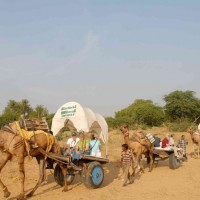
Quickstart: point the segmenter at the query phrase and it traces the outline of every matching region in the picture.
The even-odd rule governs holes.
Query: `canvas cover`
[[[79,103],[75,102],[68,102],[61,106],[57,111],[53,119],[52,124],[51,130],[53,131],[54,136],[56,136],[63,127],[66,126],[71,130],[75,130],[79,132],[83,131],[86,133],[91,132],[89,131],[95,130],[98,135],[102,140],[103,142],[107,144],[108,140],[108,126],[103,116],[97,113],[94,113],[91,109],[84,107],[82,107]]]

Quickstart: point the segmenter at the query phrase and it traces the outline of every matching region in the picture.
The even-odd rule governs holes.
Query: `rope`
[[[17,129],[24,140],[26,150],[28,155],[29,161],[33,159],[32,158],[30,155],[30,150],[29,145],[26,139],[27,135],[25,135],[25,132],[20,128],[19,123],[20,122],[15,122],[17,127]]]

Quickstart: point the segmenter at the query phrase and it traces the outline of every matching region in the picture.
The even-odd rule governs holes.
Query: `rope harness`
[[[2,127],[1,130],[3,130],[3,131],[11,133],[13,136],[8,145],[7,148],[6,148],[3,150],[4,152],[9,150],[10,146],[14,139],[17,135],[17,133],[15,133],[9,125],[6,125]],[[16,144],[15,144],[13,148],[15,149],[19,147],[23,144],[23,140],[21,141],[20,141]]]
[[[21,136],[22,139],[14,144],[13,143],[13,148],[16,149],[20,147],[25,144],[25,149],[28,155],[29,159],[29,161],[32,157],[30,156],[31,146],[33,149],[34,149],[38,147],[39,146],[35,147],[34,148],[34,144],[33,144],[33,148],[30,144],[35,143],[30,140],[33,136],[36,143],[36,135],[40,134],[44,134],[45,135],[47,139],[47,143],[46,152],[48,152],[50,151],[52,147],[55,142],[55,137],[54,139],[53,135],[52,135],[41,130],[42,131],[27,131],[23,129],[20,128],[19,122],[17,122],[17,121],[13,123],[17,126],[16,127],[17,131],[15,133],[13,130],[11,126],[9,125],[5,125],[0,129],[6,132],[10,133],[14,136],[9,141],[7,140],[9,143],[4,150],[4,151],[8,151],[10,147],[10,146],[14,140],[16,136]]]

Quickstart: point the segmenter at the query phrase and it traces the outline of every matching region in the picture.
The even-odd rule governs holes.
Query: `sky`
[[[36,0],[32,1],[22,0],[0,0],[0,115],[10,99],[20,101],[27,98],[32,106],[43,105],[51,112],[55,112],[63,104],[70,101],[76,101],[85,107],[89,107],[94,111],[106,116],[114,116],[115,112],[126,107],[138,99],[150,99],[159,105],[164,105],[163,96],[178,89],[183,91],[190,90],[196,92],[196,97],[200,98],[200,75],[200,1],[190,0],[92,0],[78,0],[74,1],[66,0]]]

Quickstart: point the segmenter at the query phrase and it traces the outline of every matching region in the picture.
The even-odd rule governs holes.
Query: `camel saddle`
[[[50,152],[51,149],[55,141],[55,140],[54,136],[49,133],[42,130],[31,131],[27,131],[27,130],[21,128],[19,124],[19,122],[15,122],[19,133],[20,133],[21,137],[25,140],[26,148],[26,149],[29,155],[30,151],[30,146],[28,142],[29,142],[32,137],[34,137],[34,135],[43,134],[46,136],[47,140],[47,145],[46,152]]]

